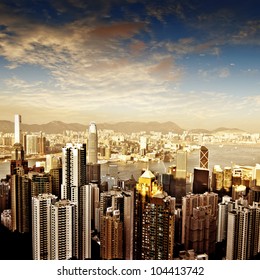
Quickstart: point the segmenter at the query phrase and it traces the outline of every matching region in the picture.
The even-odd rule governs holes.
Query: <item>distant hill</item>
[[[229,128],[221,127],[219,128],[218,128],[212,131],[212,133],[245,133],[246,131],[240,129],[234,128]]]
[[[182,133],[183,129],[181,128],[173,122],[167,122],[163,123],[155,122],[120,122],[112,124],[107,123],[103,123],[97,124],[98,129],[106,129],[113,130],[117,132],[130,133],[135,132],[144,131],[148,132],[153,131],[165,133],[170,132],[178,133]],[[67,130],[78,131],[85,131],[88,127],[88,125],[84,125],[77,123],[69,123],[69,124],[58,121],[54,121],[46,124],[40,124],[42,125],[34,124],[30,125],[26,124],[22,124],[21,127],[22,131],[33,132],[37,132],[41,131],[47,133],[62,133]],[[14,131],[14,123],[10,121],[0,120],[0,131],[5,133],[9,133]]]
[[[148,133],[151,131],[166,133],[171,132],[175,133],[180,134],[185,130],[180,127],[175,123],[170,121],[161,123],[159,122],[129,122],[107,123],[97,123],[98,129],[103,129],[114,130],[115,132],[130,133],[144,131]],[[62,133],[67,130],[76,131],[86,131],[89,125],[85,125],[77,123],[66,123],[59,121],[53,121],[48,123],[39,125],[40,124],[21,124],[22,131],[31,132],[37,132],[41,131],[50,134],[55,134]],[[195,129],[189,130],[189,132],[198,133],[210,134],[217,133],[244,133],[245,131],[239,129],[233,128],[231,129],[222,127],[211,131],[204,129]],[[0,120],[0,132],[6,133],[10,133],[14,132],[14,123],[10,121]]]
[[[195,133],[212,134],[216,134],[231,133],[235,133],[239,134],[241,133],[245,133],[246,131],[236,128],[229,128],[221,127],[213,130],[201,129],[196,128],[198,129],[192,129],[188,131],[191,133]]]

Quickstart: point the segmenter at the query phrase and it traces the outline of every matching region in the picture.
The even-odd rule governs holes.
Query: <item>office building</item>
[[[44,155],[46,152],[46,138],[42,132],[40,132],[40,136],[37,138],[38,142],[38,153],[42,155]]]
[[[167,193],[163,192],[162,186],[158,185],[155,179],[155,175],[150,170],[146,170],[139,179],[134,192],[134,243],[133,258],[137,260],[162,260],[173,259],[174,239],[175,203],[175,198],[168,196]]]
[[[176,154],[176,188],[175,192],[176,202],[177,205],[181,205],[182,199],[182,197],[186,195],[186,187],[187,167],[187,152],[182,150],[178,150]]]
[[[176,195],[176,180],[174,175],[172,174],[164,173],[160,175],[160,181],[163,187],[163,190],[169,195],[175,197]]]
[[[223,173],[223,184],[224,190],[227,194],[231,194],[232,182],[232,171],[231,167],[225,167]]]
[[[100,185],[101,179],[101,165],[98,163],[87,163],[86,168],[87,168],[86,175],[86,182],[87,184],[91,183],[95,183],[99,185]]]
[[[16,167],[16,174],[11,176],[11,200],[12,222],[12,231],[17,231],[21,233],[27,233],[31,232],[31,181],[28,175],[24,173],[23,167]]]
[[[44,171],[46,172],[50,172],[51,169],[62,168],[62,160],[60,156],[56,156],[51,154],[47,154],[49,155],[46,155],[45,167]]]
[[[242,185],[233,185],[232,188],[232,198],[234,201],[240,198],[241,197],[245,197],[246,195],[246,186]]]
[[[147,141],[147,137],[143,136],[140,137],[140,143],[139,141],[140,147],[140,154],[141,156],[145,156],[147,152],[148,145]]]
[[[39,153],[39,150],[38,139],[37,135],[26,135],[26,154],[29,155],[35,155]]]
[[[23,167],[24,173],[28,173],[28,160],[25,160],[24,157],[24,150],[22,145],[17,143],[15,145],[14,143],[12,150],[12,154],[10,164],[10,175],[12,175],[16,173],[16,168],[21,167]]]
[[[44,193],[37,196],[32,196],[32,237],[33,259],[36,260],[51,260],[51,205],[57,201],[57,197],[55,195]]]
[[[49,173],[51,177],[52,190],[52,194],[56,195],[60,200],[61,198],[61,193],[62,175],[62,168],[60,167],[56,168],[52,168],[49,172]]]
[[[14,143],[21,144],[21,115],[17,114],[15,114],[14,119],[14,134],[15,136]]]
[[[98,161],[98,136],[96,124],[93,122],[91,122],[89,126],[88,135],[88,140],[87,157],[87,163],[91,163],[96,164]]]
[[[221,169],[220,165],[214,165],[212,173],[211,188],[212,191],[218,193],[222,191],[223,187],[223,182],[224,176],[222,168]]]
[[[202,194],[209,191],[209,170],[204,168],[194,168],[193,188],[193,193],[196,194]]]
[[[208,169],[209,165],[209,152],[208,150],[205,146],[201,146],[200,153],[200,163],[199,167],[202,168]]]

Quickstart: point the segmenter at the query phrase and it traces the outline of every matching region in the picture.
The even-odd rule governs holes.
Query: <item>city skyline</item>
[[[67,1],[33,1],[18,3],[14,1],[2,1],[0,5],[1,20],[0,25],[0,73],[1,119],[13,120],[13,114],[23,115],[23,123],[47,123],[51,121],[60,121],[87,124],[94,120],[98,123],[103,122],[132,121],[172,121],[186,129],[197,128],[212,129],[223,126],[240,128],[253,132],[259,131],[258,119],[260,115],[259,105],[260,101],[259,82],[260,66],[259,3],[253,0],[245,1],[218,1],[214,3],[207,1],[190,1],[170,0],[158,1],[118,0],[88,2],[79,0]]]

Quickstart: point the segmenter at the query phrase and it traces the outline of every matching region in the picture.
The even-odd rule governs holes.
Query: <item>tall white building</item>
[[[21,143],[21,115],[17,114],[15,114],[14,121],[14,129],[15,143]]]
[[[237,205],[235,209],[234,209],[228,213],[227,243],[226,252],[226,260],[247,260],[253,257],[260,252],[260,204],[255,201],[252,206],[246,207],[242,205]]]
[[[80,187],[80,193],[79,214],[79,244],[80,244],[78,249],[79,251],[79,258],[84,260],[85,259],[91,259],[91,216],[92,200],[91,202],[92,194],[92,186],[93,185],[89,184]]]
[[[73,203],[68,200],[61,200],[51,205],[51,260],[65,260],[70,259],[75,257],[75,246],[77,243],[77,234],[75,233],[76,225],[76,216],[77,204]]]
[[[33,260],[51,260],[51,205],[58,199],[55,195],[44,193],[46,194],[41,194],[37,196],[32,197],[32,238]]]
[[[76,204],[77,206],[75,213],[76,218],[75,223],[75,252],[74,256],[80,259],[87,259],[91,258],[91,211],[92,205],[91,201],[92,195],[91,191],[92,189],[91,185],[86,184],[86,144],[67,144],[62,150],[62,178],[61,195],[62,199],[67,199]]]
[[[227,230],[228,212],[232,209],[229,209],[232,204],[230,201],[231,201],[231,197],[227,196],[223,196],[222,198],[222,202],[218,204],[218,213],[217,232],[217,242],[221,242],[227,238]]]
[[[77,202],[72,198],[73,194],[71,192],[73,187],[77,187],[82,186],[86,184],[86,144],[74,144],[68,143],[62,150],[62,183],[61,192],[62,190],[61,197],[63,199],[69,199],[74,202]],[[76,197],[73,198],[77,199]]]

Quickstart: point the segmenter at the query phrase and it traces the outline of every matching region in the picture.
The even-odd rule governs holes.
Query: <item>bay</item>
[[[220,165],[222,168],[227,167],[232,167],[233,164],[244,166],[254,166],[259,163],[260,164],[260,145],[225,145],[221,146],[213,144],[209,144],[205,147],[207,147],[209,151],[209,167],[210,173],[215,165]],[[143,162],[126,163],[122,162],[116,162],[112,164],[118,165],[118,178],[124,180],[129,179],[132,174],[137,181],[141,173],[142,169],[148,168],[154,172],[158,172],[159,174],[167,172],[168,166],[176,163],[175,159],[171,162],[156,162],[150,161],[149,163]],[[194,151],[187,153],[187,171],[192,173],[194,168],[199,166],[199,150],[194,150]],[[0,179],[5,178],[6,174],[10,174],[10,162],[0,162]],[[101,164],[101,176],[108,174],[109,170],[109,166],[111,163]],[[29,160],[28,164],[31,168],[35,164],[36,160]]]

